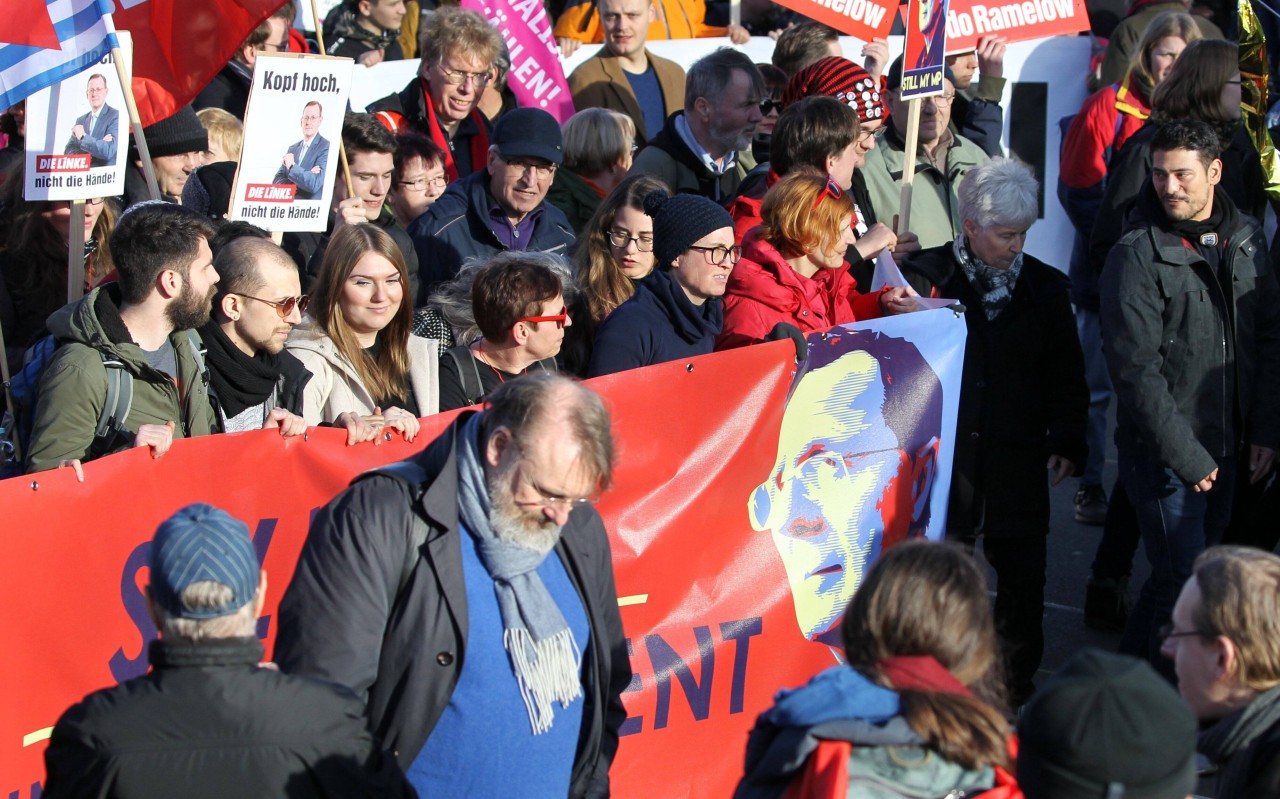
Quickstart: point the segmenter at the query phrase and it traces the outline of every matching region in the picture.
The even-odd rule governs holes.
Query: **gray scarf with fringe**
[[[980,296],[984,313],[988,321],[993,320],[1008,306],[1012,299],[1012,294],[1023,263],[1023,253],[1019,252],[1008,269],[997,269],[986,264],[973,255],[967,245],[965,234],[961,231],[956,237],[953,243],[954,256],[970,283]]]
[[[564,617],[536,571],[548,555],[499,539],[490,525],[491,509],[487,485],[480,457],[480,413],[465,423],[458,440],[459,500],[460,519],[476,543],[480,559],[493,580],[504,629],[503,639],[535,736],[551,729],[554,718],[553,702],[559,702],[562,708],[581,696],[581,652]]]

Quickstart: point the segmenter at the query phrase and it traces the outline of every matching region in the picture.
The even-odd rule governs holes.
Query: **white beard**
[[[515,504],[511,487],[511,471],[505,470],[494,475],[487,481],[491,507],[489,517],[491,528],[499,540],[545,555],[551,551],[559,539],[562,528],[540,514],[535,517]]]

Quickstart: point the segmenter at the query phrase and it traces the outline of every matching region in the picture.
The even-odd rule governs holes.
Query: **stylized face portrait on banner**
[[[124,96],[112,54],[108,53],[98,64],[27,98],[26,162],[24,195],[29,200],[80,200],[119,195],[124,192],[124,172],[129,156],[129,121],[124,109]],[[121,34],[121,50],[127,60],[130,55],[128,35]]]
[[[937,375],[912,342],[864,330],[838,329],[828,334],[810,336],[810,354],[792,389],[783,416],[776,464],[766,480],[753,492],[748,505],[753,529],[770,532],[785,566],[800,629],[806,638],[839,647],[839,619],[870,564],[890,545],[924,534],[933,508],[931,492],[938,474],[944,398]]]
[[[252,86],[246,112],[244,145],[235,184],[230,218],[246,220],[265,229],[284,231],[320,231],[326,228],[337,167],[342,124],[350,89],[353,60],[344,58],[308,57],[261,53],[255,62]]]
[[[943,93],[944,61],[946,44],[948,0],[910,0],[905,21],[905,38],[902,81],[899,96],[903,99],[935,95]]]

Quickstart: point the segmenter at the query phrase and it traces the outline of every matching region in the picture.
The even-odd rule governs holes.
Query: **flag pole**
[[[0,327],[0,384],[2,384],[6,407],[14,425],[18,424],[16,409],[11,387],[11,377],[8,364],[8,354],[5,343],[2,327]],[[8,436],[12,443],[14,461],[21,467],[24,455],[22,448],[20,437],[15,434]]]
[[[67,302],[73,302],[83,297],[85,280],[84,261],[85,235],[85,203],[83,199],[78,199],[71,202],[70,215],[70,225],[68,245]]]
[[[342,138],[339,135],[339,155],[348,198],[355,196],[349,165]],[[316,29],[316,38],[321,56],[327,55],[323,31],[323,23],[319,14],[316,0],[310,0],[311,7]]]
[[[909,100],[904,153],[904,164],[897,229],[894,234],[900,237],[910,229],[910,212],[912,196],[912,185],[916,168],[920,116],[921,112],[921,99],[916,97]]]
[[[111,48],[112,58],[123,90],[126,107],[130,119],[134,140],[137,146],[150,198],[158,201],[161,196],[150,155],[134,94],[130,75],[124,64],[123,52],[117,43]],[[116,41],[117,32],[112,14],[104,14],[103,18],[107,25],[112,41]]]

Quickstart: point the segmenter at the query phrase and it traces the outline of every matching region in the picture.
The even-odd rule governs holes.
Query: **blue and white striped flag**
[[[24,0],[11,5],[5,0],[5,12],[9,22],[27,29],[26,41],[38,41],[49,46],[35,46],[29,43],[0,43],[0,112],[40,90],[53,85],[98,63],[118,43],[110,14],[113,10],[112,0]],[[33,13],[38,15],[36,19],[14,19]],[[0,30],[0,42],[13,37]],[[41,36],[52,24],[51,36]],[[54,47],[54,35],[58,46]]]

